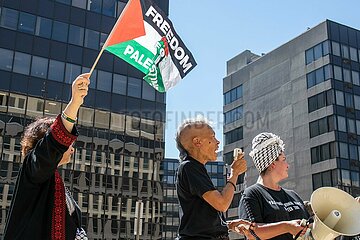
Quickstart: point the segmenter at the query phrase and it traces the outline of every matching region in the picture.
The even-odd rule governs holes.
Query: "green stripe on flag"
[[[144,47],[134,40],[130,40],[130,41],[123,42],[118,44],[112,45],[105,48],[106,50],[119,57],[141,71],[146,74],[150,71],[150,69],[153,64],[153,60],[154,54],[146,48]]]
[[[165,92],[165,89],[160,70],[158,66],[155,66],[153,59],[157,57],[153,53],[133,39],[128,41],[106,47],[105,49],[111,53],[119,57],[139,70],[147,75],[144,78],[148,83],[160,92]]]

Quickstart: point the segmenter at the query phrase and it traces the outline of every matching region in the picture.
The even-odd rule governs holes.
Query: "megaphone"
[[[340,235],[348,236],[352,236],[360,234],[360,204],[349,194],[339,189],[331,187],[322,187],[313,192],[310,200],[312,209],[314,213],[314,223],[311,231],[312,235],[315,240],[331,240]]]

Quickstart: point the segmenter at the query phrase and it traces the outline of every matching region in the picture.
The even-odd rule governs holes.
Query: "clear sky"
[[[262,0],[169,0],[169,17],[173,24],[176,31],[193,55],[198,65],[177,85],[167,92],[167,112],[165,136],[165,156],[169,158],[178,158],[178,153],[175,143],[174,138],[178,124],[185,118],[194,117],[198,114],[202,114],[213,122],[216,135],[221,142],[220,149],[222,149],[223,137],[223,130],[222,125],[223,117],[222,106],[223,102],[222,87],[222,80],[226,75],[226,62],[243,51],[248,49],[256,54],[267,53],[306,31],[308,27],[313,27],[328,19],[356,28],[360,30],[360,0],[354,0]]]

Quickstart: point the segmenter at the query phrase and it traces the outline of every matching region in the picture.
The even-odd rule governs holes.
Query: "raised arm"
[[[232,201],[236,188],[236,184],[238,176],[243,173],[247,170],[247,164],[245,159],[244,158],[244,153],[242,153],[235,159],[234,160],[231,166],[231,169],[230,176],[225,186],[221,192],[217,190],[209,191],[203,194],[202,198],[203,197],[205,201],[206,201],[213,207],[217,210],[223,212],[227,211]]]

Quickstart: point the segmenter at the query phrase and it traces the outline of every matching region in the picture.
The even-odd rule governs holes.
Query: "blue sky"
[[[328,19],[356,28],[360,30],[360,1],[354,0],[337,1],[333,0],[305,0],[301,1],[287,0],[170,0],[169,17],[173,24],[176,31],[194,56],[198,65],[176,86],[167,92],[167,114],[165,136],[165,156],[171,158],[177,158],[178,154],[175,144],[174,138],[178,124],[185,118],[192,117],[202,114],[213,122],[216,135],[221,142],[220,149],[222,149],[223,138],[222,123],[223,119],[222,112],[223,97],[222,92],[222,81],[226,73],[226,62],[238,54],[247,49],[256,54],[267,53],[306,31],[308,27],[313,27]]]

